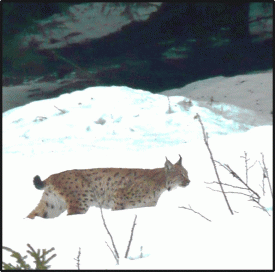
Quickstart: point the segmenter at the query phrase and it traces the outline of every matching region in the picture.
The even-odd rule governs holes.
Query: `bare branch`
[[[237,178],[237,179],[246,185],[242,180],[229,166],[225,164],[221,164],[220,162],[215,160],[216,164],[217,163],[228,171],[233,175],[233,177]]]
[[[205,143],[209,152],[212,163],[214,167],[215,172],[220,186],[224,196],[225,200],[227,204],[228,208],[232,215],[234,214],[230,206],[227,198],[224,192],[222,184],[219,177],[215,162],[211,151],[208,142],[208,135],[205,131],[204,127],[199,114],[197,113],[195,117],[193,118],[198,119],[199,123],[200,122],[202,129],[204,140]]]
[[[115,259],[116,260],[118,265],[119,265],[119,260],[115,254],[106,241],[105,242],[112,253]]]
[[[263,196],[265,196],[265,187],[264,180],[264,176],[263,174],[262,185],[263,186],[259,185],[261,188],[263,192]]]
[[[129,257],[128,256],[128,255],[130,248],[131,243],[133,238],[133,234],[136,223],[135,224],[137,216],[136,214],[135,217],[132,228],[131,233],[130,239],[128,245],[125,255],[125,258]]]
[[[100,209],[103,222],[104,226],[107,231],[107,232],[109,235],[111,239],[112,243],[115,253],[117,259],[119,259],[119,255],[115,246],[113,238],[111,234],[108,229],[106,224],[105,221],[102,210],[102,208],[100,205]]]
[[[59,110],[62,114],[66,113],[66,110],[59,109],[58,107],[54,106],[55,108]]]
[[[194,213],[198,214],[207,220],[211,222],[211,220],[210,220],[198,212],[194,211],[191,207],[190,205],[188,206],[191,208],[189,208],[182,206],[178,208],[182,208],[193,211]]]
[[[253,201],[256,202],[258,206],[252,206],[258,208],[264,211],[270,216],[270,215],[265,207],[260,204],[259,202],[260,201],[254,198],[253,198],[249,201]]]
[[[224,165],[217,161],[216,162],[218,163],[228,171],[246,187],[249,192],[253,194],[249,196],[249,195],[237,192],[225,192],[226,194],[229,193],[242,194],[251,198],[250,199],[249,201],[254,201],[260,207],[256,207],[266,212],[270,217],[270,215],[266,209],[265,207],[260,204],[260,198],[259,194],[252,189],[248,186],[248,181],[247,179],[246,183],[231,169],[229,165],[225,164]],[[264,164],[264,167],[261,166],[263,171],[263,186],[262,188],[264,193],[264,178],[267,178],[268,173],[266,168]],[[248,169],[255,165],[255,162],[251,167],[247,168],[247,160],[248,162],[246,151],[244,157],[246,161],[246,174],[248,170]],[[213,190],[214,189],[208,187],[208,188],[214,191],[216,191],[218,190]],[[264,161],[263,155],[262,153],[263,163]],[[221,192],[221,191],[217,191],[219,192]],[[271,189],[271,184],[270,187]],[[273,193],[272,196],[273,198]],[[257,206],[252,206],[255,207]]]
[[[262,167],[263,171],[263,174],[264,178],[267,178],[271,194],[271,195],[273,199],[273,191],[271,185],[270,178],[269,180],[268,170],[265,164],[264,157],[263,153],[261,153],[262,157],[262,162],[264,167]]]
[[[245,162],[246,176],[246,184],[248,184],[248,170],[254,166],[256,162],[255,160],[254,164],[249,167],[248,166],[247,162],[251,159],[249,159],[247,158],[247,154],[245,150],[244,152],[244,156],[241,156],[239,157],[244,158]]]
[[[231,185],[226,183],[222,183],[222,185],[227,186],[228,186],[239,189],[250,190],[247,188],[245,188]],[[205,182],[203,183],[210,184],[220,184],[217,182]]]
[[[141,246],[140,249],[140,256],[138,257],[143,258],[143,252],[142,254],[143,246]]]
[[[231,169],[229,165],[225,164],[224,165],[217,161],[216,162],[218,163],[233,175],[233,177],[234,177],[240,181],[246,188],[247,186],[247,189],[256,195],[259,200],[260,198],[260,197],[257,192],[256,192],[247,185],[235,172]]]
[[[248,170],[253,167],[256,163],[258,161],[255,161],[254,164],[249,167],[248,166]]]
[[[168,114],[174,113],[174,112],[171,107],[170,102],[169,96],[167,97],[168,101],[168,110],[165,112]]]
[[[249,197],[252,198],[252,196],[251,195],[243,194],[245,193],[235,192],[222,192],[225,193],[225,194],[230,193],[241,194]],[[209,189],[213,191],[219,192],[223,193],[221,192],[223,191],[216,190],[209,187],[206,187]]]
[[[99,200],[99,198],[97,194],[95,189],[93,188],[94,197],[96,200],[96,201],[100,207],[101,214],[104,226],[111,239],[112,244],[115,251],[115,254],[114,252],[110,247],[106,241],[105,242],[111,251],[118,265],[119,263],[119,255],[117,250],[112,236],[107,227],[103,214],[102,208],[102,204]]]
[[[77,258],[75,258],[73,259],[77,261],[77,265],[76,265],[79,271],[80,269],[80,261],[81,249],[79,246],[79,250]]]
[[[230,170],[234,177],[238,177],[238,178],[242,184],[246,186],[249,190],[250,191],[256,195],[259,200],[260,198],[260,197],[257,192],[256,192],[250,187],[240,178],[239,177],[229,166],[230,165],[226,165]]]

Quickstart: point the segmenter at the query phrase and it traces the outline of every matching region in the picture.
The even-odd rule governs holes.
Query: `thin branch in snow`
[[[77,258],[75,258],[73,259],[77,261],[77,265],[76,266],[79,271],[80,269],[80,261],[81,249],[79,246],[79,250]]]
[[[248,168],[248,164],[247,164],[250,159],[247,158],[247,154],[245,150],[244,152],[244,156],[239,156],[242,158],[244,158],[245,162],[246,176],[246,184],[248,184],[248,170],[254,166],[256,162],[255,160],[254,164],[249,167]]]
[[[231,172],[229,173],[233,175],[233,177],[234,177],[240,181],[246,185],[245,182],[243,182],[243,180],[228,166],[230,165],[222,164],[218,161],[214,161],[217,163],[228,171]]]
[[[247,163],[250,159],[247,158],[247,154],[244,150],[244,156],[240,156],[245,159],[246,177],[246,182],[243,181],[236,172],[232,170],[230,166],[226,164],[222,164],[219,162],[214,160],[212,153],[209,146],[208,139],[208,135],[205,131],[203,124],[200,117],[198,113],[197,113],[194,119],[198,119],[201,125],[203,133],[204,141],[206,145],[210,155],[211,160],[213,164],[218,181],[218,183],[221,187],[221,191],[212,189],[213,188],[206,187],[213,191],[222,192],[225,199],[231,214],[233,214],[233,211],[232,211],[226,196],[227,193],[241,194],[249,197],[250,199],[258,204],[259,208],[265,211],[269,214],[265,208],[264,206],[263,206],[259,203],[260,199],[260,197],[258,193],[254,191],[251,187],[248,186],[248,170],[254,166],[256,162],[255,161],[253,165],[249,166],[248,165]],[[239,187],[227,184],[222,183],[219,178],[215,162],[216,163],[217,163],[224,168],[244,185],[246,188]],[[238,192],[225,192],[223,188],[223,184],[224,185],[239,189],[246,189],[252,194],[250,195]],[[262,159],[264,167],[262,167],[263,171],[264,178],[267,178],[268,180],[269,185],[272,197],[273,199],[273,193],[270,182],[267,169],[264,162],[264,157],[262,153]],[[217,182],[212,182],[215,183]]]
[[[271,195],[273,199],[273,191],[271,185],[270,178],[269,180],[268,170],[265,164],[264,157],[263,153],[261,153],[262,157],[263,168],[261,165],[261,167],[263,171],[263,179],[266,178],[267,178],[271,194]]]
[[[229,193],[240,194],[250,197],[251,199],[252,197],[253,196],[249,195],[243,193],[237,192],[224,192],[225,194]],[[222,193],[222,191],[216,190],[209,187],[206,187],[209,189],[213,191],[220,192]]]
[[[168,101],[168,110],[165,112],[168,114],[174,113],[174,112],[171,108],[169,96],[167,97]]]
[[[262,185],[263,186],[259,185],[261,188],[263,192],[263,196],[265,196],[265,183],[264,182],[265,176],[263,172]],[[259,161],[259,163],[260,163],[260,162]]]
[[[231,185],[226,183],[222,183],[222,185],[232,187],[237,189],[241,189],[248,190],[248,188],[245,188]],[[210,184],[218,184],[220,183],[214,181],[212,182],[205,182],[203,183]]]
[[[211,220],[210,220],[198,212],[194,211],[191,207],[190,205],[188,206],[191,208],[189,208],[182,206],[178,208],[181,208],[193,211],[194,213],[198,214],[207,220],[211,222]]]
[[[224,168],[237,179],[250,191],[256,195],[259,200],[260,198],[260,197],[258,193],[254,191],[251,187],[249,187],[247,183],[246,183],[238,176],[236,172],[232,170],[230,166],[226,164],[221,164],[220,162],[216,161],[218,163]]]
[[[61,112],[61,114],[64,114],[68,111],[64,110],[57,108],[59,107],[53,106]]]
[[[195,117],[193,118],[198,119],[199,123],[200,122],[202,129],[204,141],[207,148],[209,152],[212,163],[214,167],[215,172],[220,186],[222,191],[227,205],[229,210],[233,216],[233,214],[234,214],[230,206],[227,198],[224,192],[224,190],[222,184],[220,180],[216,166],[215,161],[212,154],[208,141],[208,135],[205,131],[205,129],[202,122],[199,114],[197,113]]]
[[[112,243],[115,253],[116,259],[119,259],[119,255],[117,251],[116,246],[115,246],[113,238],[111,234],[108,229],[106,224],[105,221],[103,214],[101,205],[100,204],[100,209],[103,222],[104,226],[107,231],[107,232],[111,239]]]
[[[141,246],[140,249],[140,256],[138,257],[143,258],[143,254],[142,249],[143,251],[143,246]]]
[[[114,257],[117,262],[117,265],[119,265],[119,260],[111,248],[106,241],[105,242],[112,253]]]
[[[251,199],[248,201],[252,201],[256,203],[260,207],[256,207],[266,212],[270,217],[270,215],[266,209],[265,207],[260,204],[260,199],[261,199],[258,193],[253,190],[249,185],[248,187],[248,182],[249,181],[245,182],[238,176],[236,172],[233,171],[229,165],[225,164],[221,164],[220,162],[216,161],[218,163],[237,179],[244,185],[251,194],[252,195],[243,194],[245,193],[235,192],[225,192],[227,195],[227,193],[242,194],[249,197]],[[265,163],[263,168],[262,166],[264,178],[266,177],[267,178],[268,173],[266,168],[265,165]],[[253,166],[254,166],[255,162],[252,166],[249,167],[248,168],[246,163],[246,172]],[[220,192],[222,191],[215,190],[211,188],[207,187],[210,189],[214,191]],[[247,159],[246,152],[245,153],[245,160],[247,161],[250,159]],[[264,163],[264,162],[263,153],[262,155],[263,163]],[[268,177],[269,185],[270,183],[269,179]],[[271,191],[272,197],[273,197],[272,191]],[[270,189],[271,189],[271,185],[270,184]],[[263,185],[264,187],[264,182]],[[252,206],[255,207],[257,206]]]
[[[253,198],[249,201],[252,201],[256,203],[257,203],[258,206],[254,206],[252,207],[258,208],[264,211],[270,216],[270,215],[265,207],[260,204],[258,199]]]
[[[211,96],[209,102],[207,102],[211,107],[213,103],[213,102],[217,102],[219,101],[215,101],[213,97],[214,96]]]
[[[133,237],[133,234],[136,223],[135,224],[137,216],[136,214],[135,217],[132,228],[131,233],[130,240],[129,241],[125,255],[125,258],[129,257],[128,256],[128,255],[130,248]]]

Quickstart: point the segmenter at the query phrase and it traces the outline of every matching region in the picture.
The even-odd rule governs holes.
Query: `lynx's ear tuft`
[[[166,156],[165,169],[167,170],[171,170],[169,169],[173,168],[173,165],[167,158]]]
[[[175,164],[182,165],[182,158],[180,154],[179,153],[180,158],[178,162]]]
[[[35,188],[40,190],[44,188],[44,184],[41,180],[39,176],[38,175],[34,177],[33,181]]]

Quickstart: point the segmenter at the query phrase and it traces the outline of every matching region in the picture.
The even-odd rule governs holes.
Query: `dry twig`
[[[258,208],[264,211],[270,216],[270,215],[265,207],[260,204],[259,201],[260,200],[257,200],[254,198],[253,198],[248,201],[252,201],[258,204],[258,206],[254,206],[252,207]]]
[[[237,175],[235,171],[233,171],[229,165],[225,164],[221,164],[220,162],[216,161],[218,163],[224,168],[237,179],[251,192],[258,198],[256,199],[260,199],[260,197],[258,193],[254,191],[251,187],[249,187],[247,183],[246,183]]]
[[[244,185],[247,188],[236,187],[238,186],[233,186],[231,187],[242,189],[247,189],[250,194],[251,192],[251,195],[243,194],[245,193],[235,192],[225,192],[226,194],[228,193],[241,194],[249,197],[251,199],[248,201],[252,201],[256,203],[257,203],[258,206],[252,206],[258,208],[259,208],[264,211],[270,216],[270,215],[266,209],[265,207],[260,204],[260,198],[259,194],[255,191],[249,186],[248,185],[248,180],[245,182],[238,176],[236,172],[232,170],[230,166],[226,164],[221,164],[220,162],[216,161],[214,162],[216,162],[221,166],[224,168]],[[252,166],[248,167],[247,166],[247,161],[248,161],[246,152],[245,151],[245,155],[246,171],[246,177],[248,177],[247,173],[250,168],[255,165],[255,162]],[[268,174],[267,170],[264,165],[263,172],[264,176],[265,175],[265,171],[267,172],[267,176]],[[215,190],[211,188],[207,187],[210,189],[214,191],[220,192],[222,191]],[[225,185],[229,185],[227,184],[222,184]]]
[[[94,198],[95,198],[97,202],[100,207],[101,214],[104,226],[111,239],[112,244],[115,251],[115,254],[114,252],[111,248],[105,240],[105,242],[112,253],[118,265],[119,263],[119,255],[115,246],[115,244],[112,236],[107,227],[103,214],[102,209],[102,205],[101,207],[102,203],[99,200],[99,198],[97,194],[95,189],[93,187]]]
[[[251,159],[247,159],[247,154],[244,150],[244,156],[239,156],[242,158],[244,158],[245,162],[246,176],[246,184],[248,184],[248,170],[254,166],[257,161],[253,162],[255,163],[249,167],[248,168],[247,162]]]
[[[220,162],[214,160],[208,141],[208,135],[204,128],[203,124],[200,117],[198,112],[194,118],[199,120],[198,121],[200,122],[202,129],[204,141],[206,145],[209,152],[210,156],[218,181],[219,182],[214,182],[212,183],[217,183],[220,185],[221,191],[212,189],[213,188],[206,187],[214,191],[220,192],[223,193],[224,198],[231,213],[233,216],[233,212],[231,208],[227,199],[226,194],[231,193],[237,194],[241,194],[249,197],[251,202],[252,201],[253,201],[258,204],[259,208],[265,211],[269,216],[269,214],[265,207],[263,206],[259,203],[260,199],[260,197],[258,193],[253,190],[249,185],[248,187],[248,170],[254,166],[256,162],[252,165],[248,167],[247,161],[251,160],[247,158],[247,154],[244,150],[244,156],[240,156],[245,159],[246,177],[246,182],[243,181],[237,174],[237,173],[232,170],[229,165],[225,164],[221,164]],[[228,184],[222,183],[220,180],[217,169],[215,163],[217,163],[224,168],[237,179],[246,187],[244,188],[235,186]],[[248,190],[251,195],[243,194],[245,193],[235,192],[225,192],[223,188],[223,185],[228,186],[239,189],[244,189]],[[267,169],[264,162],[264,157],[262,153],[262,161],[264,166],[262,167],[263,171],[263,179],[267,178],[269,185],[272,197],[273,199],[273,193],[270,182]],[[264,181],[263,183],[263,191],[264,189]]]
[[[130,239],[128,245],[125,255],[125,259],[126,258],[128,257],[129,249],[130,251],[130,246],[132,241],[134,229],[136,224],[135,224],[137,216],[136,214],[135,217],[132,228],[131,233]]]
[[[118,262],[119,256],[118,252],[117,251],[116,246],[115,246],[113,238],[111,234],[108,229],[106,224],[105,221],[102,210],[102,208],[100,205],[100,209],[103,222],[104,226],[107,231],[107,232],[111,239],[112,243],[115,253],[114,255],[117,262]],[[108,247],[110,248],[109,245]]]
[[[195,117],[193,118],[198,119],[199,123],[200,122],[202,129],[204,141],[206,145],[209,152],[212,163],[213,164],[216,175],[223,194],[227,205],[229,210],[233,216],[233,214],[234,214],[230,206],[227,198],[224,192],[224,190],[222,184],[220,180],[216,166],[215,161],[212,154],[208,141],[208,133],[206,133],[202,122],[199,114],[197,113]]]
[[[165,112],[168,114],[174,113],[174,112],[171,108],[169,96],[167,97],[168,101],[168,110]]]
[[[80,269],[80,262],[81,248],[79,247],[78,255],[77,258],[75,258],[73,259],[77,261],[77,265],[76,266],[79,271]]]
[[[138,257],[143,258],[143,254],[142,249],[143,251],[143,246],[141,246],[140,249],[140,256]]]
[[[105,242],[112,253],[114,257],[117,262],[117,265],[119,265],[119,260],[116,255],[110,247],[106,241]]]
[[[243,194],[245,193],[235,192],[224,192],[225,194],[230,193],[241,194],[249,197],[253,197],[251,195]],[[209,187],[205,187],[213,191],[219,192],[223,192],[222,191],[216,190]]]
[[[263,172],[262,185],[263,186],[259,185],[261,188],[263,192],[263,196],[265,196],[265,185],[264,181],[265,177],[265,175]],[[260,165],[260,162],[259,163]]]
[[[59,109],[58,107],[54,106],[55,108],[59,110],[62,114],[65,114],[66,112],[66,110]]]
[[[240,187],[231,185],[226,183],[221,183],[225,186],[227,186],[232,187],[237,189],[241,189],[248,190],[247,188]],[[203,183],[210,184],[218,184],[220,183],[214,181],[212,182],[205,182]]]
[[[191,208],[189,208],[182,206],[178,208],[182,208],[193,211],[194,213],[198,214],[207,220],[211,222],[211,220],[210,220],[198,212],[194,211],[191,207],[190,205],[188,206]]]
[[[270,179],[269,178],[268,171],[265,164],[264,157],[263,153],[261,153],[262,157],[263,168],[261,165],[261,167],[263,171],[263,179],[266,178],[267,178],[271,194],[271,195],[273,199],[273,191],[271,185]]]

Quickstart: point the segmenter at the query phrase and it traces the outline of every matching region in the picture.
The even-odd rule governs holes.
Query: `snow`
[[[212,96],[218,104],[223,103],[237,106],[246,109],[253,110],[257,115],[257,119],[258,125],[267,124],[273,124],[272,116],[270,113],[273,109],[272,91],[273,89],[273,70],[272,70],[255,73],[236,76],[232,77],[228,77],[220,76],[203,80],[196,81],[178,89],[174,89],[162,92],[162,94],[173,95],[180,95],[182,94],[188,98],[198,100],[200,106],[209,107],[209,102]],[[216,103],[213,103],[212,107]]]
[[[194,116],[199,113],[209,136],[209,142],[214,158],[222,163],[227,164],[245,180],[244,150],[248,155],[248,164],[252,165],[256,161],[262,162],[262,152],[272,181],[272,125],[256,112],[251,109],[222,102],[210,104],[192,99],[192,105],[188,104],[189,98],[179,95],[168,97],[162,94],[155,94],[142,90],[137,90],[122,86],[94,87],[64,95],[56,98],[34,102],[3,112],[3,245],[26,255],[27,243],[31,244],[34,249],[54,247],[57,255],[50,263],[52,269],[76,269],[76,257],[81,246],[80,269],[271,269],[273,257],[272,252],[272,218],[273,214],[272,201],[267,183],[265,185],[266,193],[263,197],[261,186],[263,173],[258,162],[248,171],[249,185],[261,195],[261,204],[267,208],[271,216],[259,209],[245,196],[236,194],[228,194],[229,202],[235,214],[231,215],[221,194],[207,188],[219,189],[218,185],[203,183],[217,181],[212,163],[203,140],[201,126]],[[99,209],[92,206],[85,215],[67,216],[65,212],[55,219],[44,219],[37,217],[33,220],[25,218],[39,203],[42,193],[34,188],[32,181],[34,176],[39,174],[43,180],[52,174],[71,169],[116,167],[123,168],[158,168],[164,166],[165,156],[173,163],[177,161],[180,153],[182,157],[184,166],[188,171],[191,182],[188,187],[165,192],[160,198],[156,207],[117,211],[103,210],[104,216],[120,255],[119,266],[116,262],[105,241],[111,246],[111,241],[103,225]],[[222,168],[217,165],[221,181],[237,186],[242,185]],[[137,219],[128,259],[124,259],[135,214]],[[3,261],[15,263],[9,252],[3,250]],[[210,222],[193,212],[178,207],[190,207],[212,221]],[[231,88],[223,85],[224,94],[230,92]],[[33,259],[28,255],[27,262],[34,266]],[[262,78],[260,73],[254,80],[258,82]],[[206,80],[211,85],[211,79]]]

